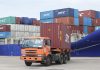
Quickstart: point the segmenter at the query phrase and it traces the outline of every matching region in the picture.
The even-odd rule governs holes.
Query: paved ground
[[[100,70],[100,58],[99,57],[97,58],[86,58],[80,57],[82,58],[74,57],[70,60],[72,61],[70,61],[66,64],[60,65],[56,65],[54,64],[48,67],[43,66],[37,63],[33,63],[31,67],[29,67],[25,66],[23,61],[20,60],[20,57],[2,57],[1,55],[0,60],[0,70]]]

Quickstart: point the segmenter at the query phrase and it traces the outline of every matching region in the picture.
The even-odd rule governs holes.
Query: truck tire
[[[63,64],[63,55],[61,54],[59,58],[60,59],[54,62],[57,64]]]
[[[51,64],[51,59],[48,55],[48,57],[46,57],[44,65],[46,66],[50,66]]]
[[[68,59],[67,55],[64,55],[63,60],[63,64],[66,64],[67,63],[67,59]]]
[[[25,65],[27,66],[31,66],[32,64],[32,62],[29,62],[25,61]]]
[[[70,61],[70,53],[68,53],[67,56],[67,60]]]

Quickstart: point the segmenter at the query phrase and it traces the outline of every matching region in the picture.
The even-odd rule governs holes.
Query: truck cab
[[[50,53],[51,54],[50,50],[51,51],[50,47],[51,45],[51,40],[47,37],[31,37],[29,38],[24,38],[24,39],[20,41],[21,47],[21,59],[24,60],[26,65],[29,66],[33,63],[31,62],[40,62],[41,64],[45,62],[44,61],[47,57]]]

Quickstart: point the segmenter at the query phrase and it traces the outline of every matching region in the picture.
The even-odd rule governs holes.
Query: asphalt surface
[[[100,57],[96,57],[92,58],[88,57],[72,57],[71,60],[72,61],[70,61],[66,64],[58,65],[54,64],[50,66],[47,67],[42,65],[38,63],[33,63],[32,66],[29,67],[25,66],[24,62],[20,60],[20,57],[12,57],[0,56],[0,70],[100,70]]]

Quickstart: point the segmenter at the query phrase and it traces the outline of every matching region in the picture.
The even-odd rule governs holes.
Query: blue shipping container
[[[40,12],[40,19],[43,19],[41,20],[46,19],[53,19],[54,17],[54,11],[53,10],[51,11]]]
[[[70,8],[66,8],[62,9],[54,10],[54,16],[55,18],[62,17],[74,17],[74,9]]]
[[[100,18],[100,11],[96,11],[96,18]]]
[[[79,23],[79,18],[74,18],[74,25],[77,25],[78,27]]]
[[[43,23],[53,23],[54,21],[54,19],[48,19],[44,20],[39,20]]]
[[[92,19],[88,17],[84,17],[83,20],[84,23],[82,24],[88,26],[92,26]]]
[[[74,9],[74,17],[77,18],[79,17],[79,13],[78,9]]]
[[[7,38],[11,36],[11,32],[0,32],[0,38]]]
[[[21,19],[21,24],[32,25],[32,21],[37,19],[33,18],[23,17]]]
[[[84,26],[84,31],[82,31],[86,34],[88,34],[88,26]]]

